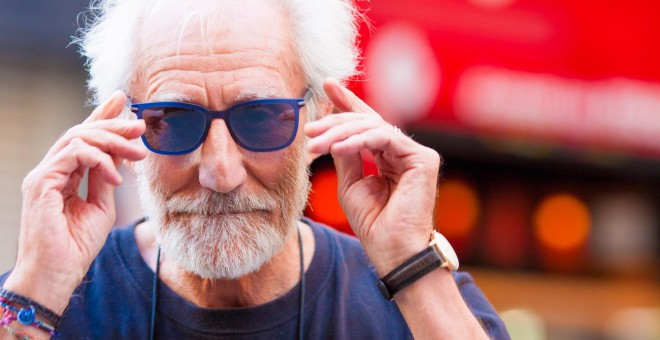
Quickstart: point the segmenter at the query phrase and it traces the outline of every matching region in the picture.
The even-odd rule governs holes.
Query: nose
[[[244,166],[243,160],[243,156],[239,147],[233,140],[223,119],[213,119],[206,139],[201,146],[201,156],[199,172],[199,180],[201,185],[217,192],[227,193],[232,191],[240,186],[247,179],[247,172]]]

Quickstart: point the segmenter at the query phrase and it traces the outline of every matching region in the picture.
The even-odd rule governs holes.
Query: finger
[[[80,138],[86,143],[99,149],[104,152],[109,154],[114,158],[123,158],[134,161],[140,160],[146,157],[147,153],[147,150],[142,143],[136,143],[135,141],[129,140],[118,135],[102,130],[87,130],[80,133],[76,138]]]
[[[388,124],[381,120],[365,119],[356,119],[352,120],[347,120],[341,123],[330,124],[326,130],[312,138],[308,142],[307,147],[310,152],[322,154],[328,153],[332,144],[342,141],[353,135],[365,132],[370,129],[373,129]]]
[[[315,137],[323,133],[327,130],[335,126],[348,122],[364,120],[370,120],[383,121],[379,115],[370,113],[341,112],[343,113],[336,113],[331,115],[327,115],[315,121],[306,123],[304,128],[305,134],[309,137]]]
[[[371,129],[351,136],[341,141],[336,142],[330,146],[330,152],[334,155],[339,156],[350,155],[366,149],[373,153],[384,152],[396,157],[404,157],[414,153],[418,146],[421,146],[408,137],[401,133],[390,125],[385,125],[375,129]]]
[[[128,155],[124,155],[121,151],[134,151],[140,148],[140,144],[131,143],[127,140],[137,138],[144,133],[145,126],[143,120],[131,121],[120,119],[112,119],[80,124],[72,128],[53,145],[46,155],[44,159],[48,159],[60,151],[69,144],[72,139],[77,138],[83,139],[87,143],[95,146],[107,152],[114,152],[127,158],[138,157],[137,152],[132,152]],[[125,145],[126,147],[117,149],[119,145]],[[146,150],[141,152],[146,154]]]
[[[71,143],[52,159],[50,163],[45,168],[45,174],[44,179],[55,179],[49,186],[56,190],[61,191],[65,188],[70,178],[72,173],[88,168],[92,171],[97,172],[103,180],[113,185],[118,185],[122,183],[122,178],[117,169],[112,158],[106,153],[95,147],[89,145],[77,138],[71,141]]]
[[[111,119],[101,120],[79,125],[73,129],[81,128],[98,129],[107,131],[118,135],[128,139],[134,139],[139,137],[145,132],[146,125],[144,120],[128,120],[120,118],[115,118]]]
[[[337,156],[333,155],[334,164],[337,172],[338,184],[338,189],[341,197],[343,196],[343,192],[353,184],[364,177],[362,158],[359,152],[351,155]]]
[[[96,108],[84,122],[88,122],[106,119],[117,118],[122,111],[125,105],[126,101],[126,96],[123,91],[117,90],[111,96],[111,97]]]
[[[78,196],[79,194],[80,185],[85,175],[85,168],[80,168],[70,174],[66,186],[60,191],[64,199],[75,196]]]
[[[352,92],[342,85],[336,80],[333,78],[327,78],[324,82],[323,86],[327,96],[336,108],[341,111],[353,112],[376,113],[371,107],[364,102]]]
[[[96,206],[106,213],[113,213],[108,215],[114,215],[115,208],[114,193],[115,183],[108,182],[105,177],[102,170],[99,168],[92,168],[89,172],[88,181],[87,202]],[[119,165],[115,161],[114,166],[116,167]]]

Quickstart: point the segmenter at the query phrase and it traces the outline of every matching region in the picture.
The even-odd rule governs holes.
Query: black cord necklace
[[[303,340],[303,321],[304,299],[305,286],[304,269],[304,259],[302,239],[300,229],[298,227],[297,232],[299,246],[300,274],[300,287],[299,308],[298,331],[298,339]],[[154,273],[152,289],[152,299],[149,340],[153,340],[155,337],[156,315],[157,315],[158,281],[160,265],[161,249],[159,244],[158,249],[156,263],[156,268]]]

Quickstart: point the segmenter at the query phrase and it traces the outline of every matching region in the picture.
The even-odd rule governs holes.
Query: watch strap
[[[380,278],[377,282],[378,287],[385,298],[392,301],[394,294],[395,294],[425,275],[441,266],[443,260],[438,252],[433,246],[429,246],[424,250],[406,261],[394,269],[384,277]]]

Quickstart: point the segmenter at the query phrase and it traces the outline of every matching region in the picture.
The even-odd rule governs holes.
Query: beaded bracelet
[[[4,289],[0,289],[0,298],[4,299],[8,302],[13,302],[21,305],[25,307],[33,306],[37,313],[41,316],[45,318],[52,323],[54,327],[58,327],[61,323],[61,316],[44,306],[26,297],[14,292]]]
[[[27,326],[31,326],[47,332],[52,336],[60,336],[60,333],[56,332],[55,327],[36,319],[37,314],[34,306],[29,306],[26,308],[19,309],[13,306],[7,304],[6,300],[0,297],[0,305],[4,310],[4,315],[2,320],[0,320],[0,326],[6,326],[15,321]]]
[[[7,325],[3,325],[2,327],[4,328],[6,332],[13,336],[15,338],[19,340],[31,340],[33,339],[29,336],[23,333],[17,331],[11,327]]]

